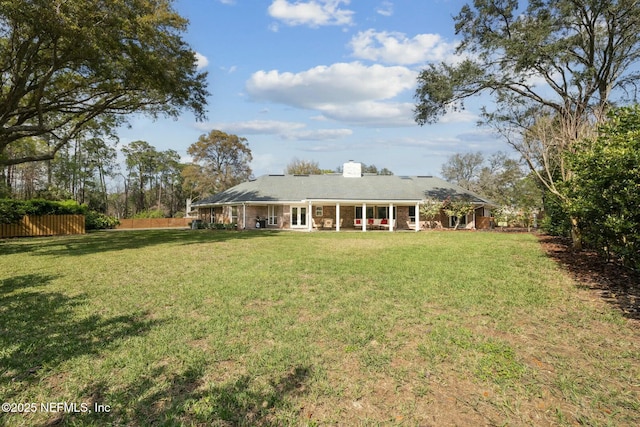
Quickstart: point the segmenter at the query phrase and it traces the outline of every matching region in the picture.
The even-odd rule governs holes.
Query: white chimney
[[[343,163],[343,177],[352,178],[360,178],[362,175],[362,168],[361,163],[355,162],[351,160],[347,163]]]

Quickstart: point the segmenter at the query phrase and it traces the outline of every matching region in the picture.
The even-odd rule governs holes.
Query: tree
[[[319,175],[323,173],[319,166],[318,162],[312,161],[300,160],[295,158],[286,166],[286,173],[290,175]]]
[[[144,113],[152,116],[165,115],[176,117],[183,109],[190,109],[198,119],[203,119],[206,102],[206,74],[197,70],[195,53],[181,37],[188,22],[172,10],[172,0],[107,1],[89,0],[0,0],[0,135],[0,166],[52,159],[56,153],[92,122],[100,122],[112,128],[122,123],[133,113]],[[28,137],[43,138],[51,143],[30,154],[18,154],[9,148]]]
[[[3,177],[5,192],[15,197],[25,199],[35,197],[38,190],[46,186],[46,165],[41,163],[34,163],[11,165],[4,167],[2,173]],[[29,156],[41,150],[45,144],[44,141],[34,138],[26,138],[11,146],[5,156]]]
[[[436,220],[440,215],[440,213],[444,206],[443,202],[439,200],[431,198],[426,198],[420,208],[420,212],[425,218],[430,229],[437,224]]]
[[[443,201],[442,205],[442,209],[447,216],[454,218],[455,222],[454,229],[457,230],[461,222],[462,218],[466,217],[469,213],[473,212],[474,208],[474,204],[465,198],[460,198],[454,199],[448,198]]]
[[[213,130],[208,134],[204,134],[199,137],[198,141],[192,144],[187,151],[189,155],[193,156],[193,164],[186,168],[183,173],[185,184],[198,197],[214,194],[227,189],[249,179],[252,175],[250,164],[253,156],[245,138],[227,134],[219,130]]]
[[[362,166],[362,173],[366,173],[380,175],[393,175],[393,172],[386,168],[378,169],[377,165],[371,164],[373,165],[368,165],[363,163]]]
[[[443,178],[468,190],[476,192],[501,205],[508,206],[510,210],[519,210],[536,206],[541,207],[541,200],[539,196],[539,191],[532,191],[528,183],[523,182],[525,175],[521,163],[504,153],[499,151],[486,158],[481,152],[452,155],[443,165],[441,171]]]
[[[372,174],[379,175],[395,175],[392,171],[385,167],[380,169],[374,164],[370,165],[364,164],[366,163],[361,163],[361,169],[362,173]],[[343,167],[339,166],[333,171],[328,171],[330,174],[331,172],[338,173],[343,173]]]
[[[48,167],[48,174],[47,197],[53,199],[66,198],[61,196],[65,194],[79,203],[87,203],[90,209],[105,213],[108,205],[106,178],[112,176],[116,165],[117,151],[109,145],[109,141],[100,137],[85,138],[83,134],[75,138],[58,152],[55,158],[47,163]]]
[[[449,157],[446,163],[442,165],[441,172],[444,179],[472,191],[477,188],[476,184],[480,173],[481,167],[484,162],[484,156],[479,152],[475,153],[455,154]]]
[[[158,151],[146,141],[134,141],[121,149],[125,156],[125,162],[128,173],[127,182],[136,182],[137,184],[133,190],[135,199],[135,213],[146,210],[150,204],[146,203],[146,195],[147,186],[151,181],[155,174],[157,168],[158,158]]]
[[[455,19],[456,34],[463,36],[457,52],[464,58],[460,63],[432,65],[419,74],[416,96],[415,120],[421,125],[436,122],[443,114],[464,108],[464,101],[473,96],[487,92],[491,94],[496,105],[495,111],[483,110],[484,122],[491,125],[502,134],[511,145],[522,154],[528,165],[550,192],[560,198],[564,204],[570,203],[559,184],[570,180],[573,172],[565,166],[562,154],[574,151],[576,143],[593,131],[595,124],[602,121],[613,97],[621,99],[635,94],[635,81],[640,75],[632,66],[640,57],[640,9],[634,0],[530,0],[525,9],[520,9],[516,0],[474,0],[473,6],[465,5]],[[579,247],[580,242],[578,222],[573,218],[574,246]]]
[[[174,150],[169,149],[165,151],[160,151],[157,156],[155,184],[156,188],[156,202],[158,210],[164,210],[171,217],[183,208],[182,175],[183,166],[180,162],[180,155]]]
[[[609,115],[609,121],[599,127],[598,137],[583,141],[576,152],[568,156],[568,162],[575,171],[575,175],[570,184],[570,191],[573,213],[581,219],[581,225],[585,241],[608,258],[615,257],[628,266],[640,270],[640,195],[640,106],[612,110]]]

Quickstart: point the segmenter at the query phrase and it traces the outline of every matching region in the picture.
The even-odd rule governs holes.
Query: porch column
[[[415,225],[415,230],[417,233],[420,229],[420,208],[419,210],[420,205],[418,201],[416,204],[415,211],[416,218]]]
[[[338,202],[336,205],[336,231],[339,232],[340,230],[340,205]]]
[[[362,224],[361,224],[363,233],[364,232],[366,232],[367,220],[366,207],[366,203],[363,203],[362,208]]]
[[[247,229],[246,218],[246,204],[243,204],[243,229]]]
[[[395,217],[394,219],[393,207],[394,207],[393,203],[390,203],[389,208],[389,231],[392,232],[394,231],[394,223]]]
[[[473,228],[474,230],[477,229],[476,216],[476,209],[474,205],[473,216]]]
[[[308,207],[306,215],[306,218],[308,231],[313,231],[312,222],[312,203],[310,200],[308,203]]]

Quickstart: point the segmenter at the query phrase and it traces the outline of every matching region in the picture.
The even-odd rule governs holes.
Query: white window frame
[[[268,225],[277,225],[278,223],[278,215],[277,217],[278,211],[278,206],[274,205],[269,205],[268,208]]]
[[[232,205],[231,208],[231,223],[234,224],[238,224],[238,206],[236,205]]]
[[[291,228],[307,228],[309,219],[308,217],[309,213],[308,211],[309,207],[308,205],[290,205],[290,212]],[[293,215],[295,210],[299,214]],[[295,225],[294,222],[298,222]]]
[[[418,208],[417,210],[416,206],[408,206],[408,214],[409,222],[411,223],[415,223],[416,221],[416,215]],[[413,216],[411,213],[413,209]]]
[[[459,226],[462,227],[466,227],[468,224],[468,215],[470,214],[465,214],[461,219]],[[449,227],[452,228],[455,226],[457,216],[450,216],[449,219]]]

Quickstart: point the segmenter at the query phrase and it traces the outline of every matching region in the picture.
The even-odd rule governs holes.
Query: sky
[[[187,148],[203,134],[215,129],[245,138],[253,156],[251,166],[255,176],[283,173],[293,159],[317,162],[322,169],[335,169],[350,160],[389,169],[396,175],[440,175],[441,166],[453,154],[479,151],[487,155],[499,151],[509,151],[507,144],[487,130],[476,125],[480,107],[489,100],[478,99],[468,103],[466,111],[446,115],[437,124],[420,126],[415,123],[413,113],[418,73],[430,63],[456,62],[455,48],[460,39],[455,36],[453,18],[467,1],[451,0],[177,0],[174,5],[177,12],[189,20],[188,30],[183,36],[197,54],[199,69],[208,72],[208,109],[206,122],[197,122],[190,112],[176,119],[131,118],[130,127],[119,129],[120,146],[142,139],[160,150],[175,149],[188,162]]]

